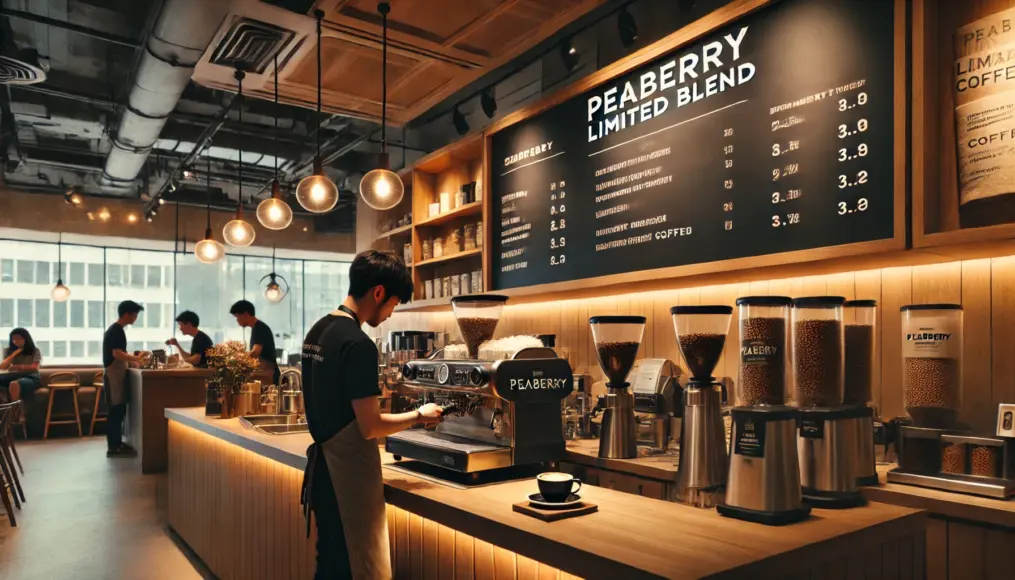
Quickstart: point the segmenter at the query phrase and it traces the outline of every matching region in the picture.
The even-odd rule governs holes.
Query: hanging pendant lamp
[[[259,282],[269,281],[264,290],[264,295],[267,300],[272,303],[280,303],[289,293],[290,287],[285,278],[275,272],[275,248],[273,245],[272,262],[272,269],[271,273],[263,277]]]
[[[67,301],[71,293],[70,289],[64,285],[62,278],[63,271],[62,264],[62,232],[58,239],[58,281],[51,291],[51,297],[54,302],[63,302]]]
[[[296,190],[296,197],[301,206],[312,213],[324,213],[333,209],[337,203],[339,195],[337,186],[324,174],[321,156],[321,130],[319,126],[316,132],[317,138],[317,152],[313,161],[313,173],[300,181]],[[319,117],[322,111],[321,44],[323,11],[315,10],[317,37],[317,112]]]
[[[255,233],[253,226],[243,219],[243,170],[242,147],[238,151],[238,197],[236,213],[234,219],[228,222],[223,229],[223,235],[225,242],[234,247],[246,247],[254,243]],[[238,98],[241,99],[238,111],[239,126],[242,127],[243,117],[243,80],[246,74],[238,67],[235,73],[235,77],[238,82]]]
[[[225,249],[223,245],[213,238],[210,217],[211,185],[211,161],[209,156],[207,162],[207,223],[205,237],[195,245],[194,249],[196,258],[202,263],[211,264],[219,261],[225,256]]]
[[[376,210],[388,210],[394,208],[402,201],[404,193],[404,185],[398,174],[390,170],[390,161],[386,148],[386,66],[387,44],[387,16],[390,11],[390,5],[386,2],[380,2],[378,6],[378,11],[382,16],[382,111],[381,134],[381,152],[379,156],[379,167],[365,174],[360,183],[360,195],[365,203]]]
[[[278,167],[278,157],[275,155],[274,164],[275,173],[271,186],[271,197],[260,202],[256,211],[257,218],[263,227],[273,230],[283,230],[291,224],[293,216],[292,210],[288,204],[284,201],[279,180]],[[278,55],[276,54],[274,60],[275,83],[274,88],[275,128],[277,133],[279,128],[278,107],[279,102],[278,83]]]

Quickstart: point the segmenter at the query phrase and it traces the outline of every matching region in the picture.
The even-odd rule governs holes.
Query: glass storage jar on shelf
[[[960,304],[921,304],[901,307],[902,327],[903,396],[905,409],[917,427],[947,429],[956,428],[962,402],[962,369],[963,311]]]

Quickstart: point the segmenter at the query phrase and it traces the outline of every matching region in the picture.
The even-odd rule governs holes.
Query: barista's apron
[[[319,453],[323,455],[335,493],[353,576],[357,580],[391,580],[392,575],[381,460],[376,439],[368,440],[363,437],[357,421],[353,421],[323,444],[312,444],[308,450],[308,463],[304,478],[302,497],[309,535],[309,513],[312,509],[312,484]],[[352,318],[358,322],[354,314]]]
[[[108,397],[107,401],[109,405],[120,405],[126,403],[127,379],[128,364],[124,361],[115,359],[112,363],[104,369],[104,387]]]

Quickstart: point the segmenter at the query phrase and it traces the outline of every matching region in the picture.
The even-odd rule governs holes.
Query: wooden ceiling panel
[[[403,108],[407,110],[413,108],[414,105],[438,92],[449,83],[454,82],[459,71],[456,67],[444,63],[434,62],[434,63],[417,68],[404,82],[394,85],[389,83],[389,103]]]

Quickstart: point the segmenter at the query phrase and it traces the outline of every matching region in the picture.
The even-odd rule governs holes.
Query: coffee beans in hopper
[[[999,452],[1001,448],[994,446],[978,445],[972,447],[970,454],[971,475],[990,477],[998,477],[998,473],[997,469]]]
[[[874,336],[874,326],[868,325],[851,324],[845,326],[844,332],[845,338],[845,357],[846,361],[844,370],[845,384],[843,402],[847,404],[865,404],[872,400],[872,383]]]
[[[678,342],[685,360],[691,372],[693,378],[709,378],[711,373],[715,368],[725,345],[726,335],[715,333],[686,333],[678,336]]]
[[[959,363],[956,359],[946,358],[925,358],[907,357],[904,362],[904,396],[905,408],[918,426],[944,428],[951,426],[958,414],[960,407],[959,378]]]
[[[633,366],[635,362],[640,345],[638,342],[602,342],[597,345],[597,352],[602,369],[606,375],[609,383],[619,387]]]
[[[749,355],[742,353],[740,386],[737,404],[744,406],[767,405],[781,405],[785,403],[785,365],[786,323],[784,318],[755,317],[741,320],[742,349],[753,343],[776,348],[776,352],[770,356],[744,361]]]
[[[946,473],[965,474],[965,453],[964,446],[959,444],[945,444],[942,448],[941,467],[941,471]]]
[[[478,357],[478,350],[480,345],[484,342],[492,338],[498,324],[499,320],[495,318],[475,317],[465,317],[457,319],[457,321],[468,349],[470,358],[474,359]]]
[[[842,370],[842,327],[840,321],[814,319],[795,322],[794,343],[794,364],[796,391],[795,395],[797,403],[801,407],[838,405],[841,401]]]

